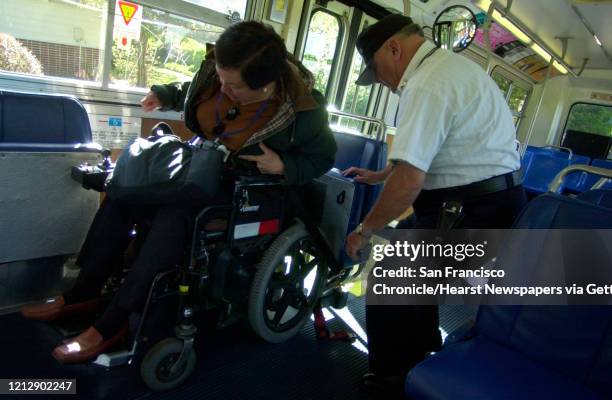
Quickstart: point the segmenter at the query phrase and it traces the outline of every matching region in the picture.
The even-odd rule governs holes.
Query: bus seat
[[[456,400],[503,399],[589,399],[612,398],[612,306],[520,306],[481,306],[474,326],[469,336],[447,342],[441,351],[429,357],[412,369],[406,380],[406,391],[410,399],[451,399]],[[515,229],[612,229],[612,210],[579,200],[555,194],[545,194],[532,200],[515,223]]]
[[[380,170],[385,167],[387,160],[387,144],[375,139],[343,132],[333,132],[338,146],[334,167],[342,171],[352,166],[373,170]],[[382,188],[383,184],[372,186],[356,183],[356,190],[363,194],[363,203],[358,218],[359,222],[364,218],[374,204]]]
[[[591,166],[609,169],[612,169],[612,160],[596,159],[592,159]],[[600,177],[588,174],[584,184],[585,190],[589,190],[592,186],[596,184]],[[608,182],[604,184],[602,188],[608,189],[612,189],[612,181],[608,181]]]
[[[548,191],[548,187],[558,172],[570,165],[579,164],[589,165],[590,159],[586,156],[573,154],[553,148],[545,148],[528,146],[522,161],[522,165],[524,172],[524,186],[527,191],[532,194],[541,194]],[[571,192],[579,193],[585,190],[586,173],[580,172],[568,176],[564,184],[564,188]]]
[[[77,253],[99,204],[99,193],[82,190],[79,184],[71,179],[71,167],[85,162],[95,164],[100,161],[99,150],[91,145],[92,135],[87,112],[74,97],[47,94],[11,92],[2,90],[0,96],[0,185],[2,189],[0,196],[0,263],[8,276],[20,276],[20,280],[34,279],[40,281],[43,276],[41,270],[45,264],[31,261],[52,257]],[[32,300],[12,297],[13,302]],[[0,304],[4,301],[0,292]],[[24,273],[26,268],[31,275]]]
[[[590,190],[582,193],[577,196],[577,199],[584,201],[593,203],[608,208],[612,208],[612,189],[598,189],[594,190]]]
[[[359,136],[344,132],[334,132],[338,148],[334,167],[341,171],[353,166],[377,171],[382,169],[386,166],[387,158],[387,143],[375,139],[363,136]],[[347,232],[347,234],[356,228],[358,224],[362,221],[373,206],[377,199],[383,186],[382,184],[372,186],[363,183],[353,182],[355,186],[354,204]],[[343,251],[342,262],[345,266],[353,265],[354,263]]]
[[[69,96],[7,91],[1,90],[0,95],[0,149],[7,151],[26,151],[30,148],[37,152],[46,151],[74,151],[74,145],[92,143],[92,134],[87,113],[78,100]]]

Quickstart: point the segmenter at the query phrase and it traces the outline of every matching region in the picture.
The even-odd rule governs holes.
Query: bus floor
[[[367,358],[364,329],[365,325],[364,297],[352,297],[346,309],[326,313],[331,330],[346,329],[357,333],[358,339],[352,344],[348,342],[316,340],[312,323],[307,323],[295,337],[283,343],[271,344],[262,341],[252,333],[246,321],[221,329],[201,330],[196,339],[197,364],[194,372],[180,387],[164,392],[153,392],[141,382],[138,366],[121,366],[109,370],[96,364],[61,365],[49,354],[64,338],[52,325],[24,319],[17,313],[0,316],[0,340],[2,359],[0,366],[0,378],[11,379],[24,378],[76,379],[77,395],[70,398],[87,399],[246,399],[250,400],[275,398],[290,399],[367,399],[359,393],[359,379],[367,370]],[[471,311],[460,307],[452,306],[440,308],[441,326],[444,331],[451,331],[472,316]],[[50,396],[29,395],[28,399],[45,398]]]

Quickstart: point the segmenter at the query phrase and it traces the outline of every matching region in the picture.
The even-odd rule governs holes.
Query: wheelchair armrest
[[[206,207],[200,211],[196,217],[195,224],[196,227],[200,226],[203,223],[211,221],[211,220],[219,218],[220,215],[227,216],[229,219],[229,214],[233,210],[233,205],[229,204],[229,205],[214,206],[210,206]]]

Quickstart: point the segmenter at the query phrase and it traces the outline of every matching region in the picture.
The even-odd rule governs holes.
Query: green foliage
[[[587,104],[582,103],[572,106],[568,120],[567,129],[606,136],[612,136],[612,107],[592,104]]]
[[[329,14],[321,11],[316,11],[313,15],[310,23],[306,46],[306,50],[302,60],[303,64],[312,72],[315,80],[315,88],[322,93],[326,93],[326,89],[332,67],[332,63],[335,55],[337,38],[339,33],[339,24],[338,20]]]
[[[144,11],[144,19],[151,22],[142,22],[140,40],[131,42],[127,49],[114,42],[112,48],[112,65],[111,78],[113,82],[123,83],[132,86],[146,87],[151,85],[190,80],[198,69],[206,53],[206,43],[215,41],[221,31],[220,28],[174,16],[170,14],[146,7]]]
[[[36,57],[24,46],[12,36],[0,32],[0,70],[21,73],[36,75],[42,75],[42,66]]]

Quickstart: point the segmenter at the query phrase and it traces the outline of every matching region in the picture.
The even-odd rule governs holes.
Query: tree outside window
[[[327,12],[321,11],[316,11],[312,14],[302,62],[314,75],[315,83],[315,89],[324,94],[328,84],[336,51],[337,40],[340,32],[340,23],[338,18]]]

